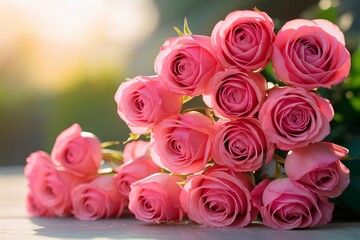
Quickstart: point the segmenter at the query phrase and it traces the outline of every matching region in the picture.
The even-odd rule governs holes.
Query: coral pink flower
[[[275,73],[280,80],[290,85],[301,87],[308,90],[320,87],[328,88],[341,82],[348,76],[350,69],[350,55],[345,46],[345,41],[344,36],[340,29],[334,24],[327,20],[320,19],[314,20],[295,19],[286,23],[280,30],[273,45],[273,49],[272,62]]]
[[[330,122],[334,115],[333,108],[328,100],[312,92],[308,92],[301,88],[287,87],[275,87],[270,92],[259,112],[258,118],[269,141],[276,144],[277,148],[284,150],[289,150],[299,147],[303,147],[311,143],[322,141],[330,132]]]
[[[130,191],[130,185],[134,182],[138,180],[142,179],[148,176],[161,171],[161,168],[154,163],[150,155],[150,150],[151,149],[147,148],[148,151],[144,154],[126,162],[115,169],[116,173],[114,177],[115,184],[118,191],[124,196],[128,196]]]
[[[252,208],[250,201],[250,193],[253,188],[253,186],[250,173],[237,173],[227,168],[221,167],[214,167],[206,170],[205,174],[196,174],[188,177],[185,184],[180,197],[182,207],[185,211],[190,219],[198,223],[211,227],[243,227],[255,220],[258,212],[256,208]]]
[[[204,101],[208,107],[213,108],[215,115],[220,118],[235,118],[255,115],[258,111],[265,98],[267,88],[266,84],[266,80],[260,73],[244,72],[234,69],[228,69],[230,70],[218,72],[212,79],[203,97]]]
[[[123,156],[123,161],[124,163],[143,156],[145,155],[149,155],[150,153],[150,143],[146,141],[141,140],[137,140],[135,141],[127,142],[124,148],[122,158]]]
[[[168,221],[180,222],[184,215],[183,209],[181,208],[180,199],[181,188],[178,183],[184,180],[180,177],[163,173],[156,173],[141,180],[137,181],[131,185],[131,191],[129,195],[129,208],[136,218],[142,221],[149,222],[170,222]]]
[[[210,37],[197,35],[186,35],[178,37],[167,39],[161,48],[159,53],[155,60],[155,72],[159,75],[161,80],[167,87],[171,91],[183,95],[196,96],[204,93],[207,84],[209,80],[217,71],[220,68],[212,47]]]
[[[350,171],[340,160],[348,154],[348,150],[341,146],[327,142],[320,142],[318,143],[314,143],[302,148],[297,148],[290,151],[285,160],[285,171],[288,177],[312,191],[328,197],[337,197],[343,192],[350,182]]]
[[[261,126],[256,118],[252,118],[240,118],[236,120],[221,120],[215,123],[215,133],[212,151],[213,158],[216,163],[227,167],[235,171],[245,172],[248,171],[254,171],[260,168],[265,158],[269,161],[272,157],[273,151],[265,136]]]
[[[214,133],[214,125],[212,120],[208,117],[196,111],[191,111],[183,114],[179,114],[168,117],[158,124],[154,126],[151,137],[151,149],[153,161],[159,166],[177,174],[188,174],[200,171],[204,169],[211,156],[211,149]]]
[[[102,161],[101,143],[97,137],[91,133],[83,132],[81,128],[78,124],[73,124],[72,126],[65,130],[57,137],[51,153],[51,157],[55,164],[60,165],[65,169],[75,175],[82,177],[92,176],[96,174]]]
[[[25,167],[25,175],[28,179],[28,184],[30,191],[27,199],[28,201],[28,208],[30,215],[51,216],[66,216],[71,214],[72,208],[70,192],[72,187],[77,185],[87,180],[84,178],[80,178],[65,171],[56,169],[55,165],[53,165],[48,154],[42,151],[38,151],[31,154],[27,159],[27,164]]]
[[[117,104],[117,111],[119,116],[127,125],[133,133],[142,134],[149,132],[153,126],[155,124],[170,115],[175,114],[180,112],[182,105],[182,96],[169,91],[161,81],[158,76],[138,76],[134,78],[122,83],[115,94],[115,100]]]
[[[48,208],[43,205],[36,195],[35,193],[30,190],[27,194],[26,201],[26,207],[27,213],[29,216],[30,217],[55,217],[55,216],[54,212],[50,211]]]
[[[76,218],[83,220],[94,220],[102,218],[114,218],[118,217],[122,214],[125,204],[125,197],[118,193],[115,186],[113,176],[111,175],[98,175],[95,179],[88,183],[84,183],[77,186],[73,188],[71,192],[73,208],[72,212]]]
[[[299,185],[295,184],[287,178],[282,178],[271,181],[269,180],[265,180],[257,185],[251,193],[251,200],[254,206],[259,209],[264,224],[269,227],[276,229],[291,229],[311,227],[326,224],[331,220],[334,204],[330,203],[326,197],[318,195]]]
[[[225,68],[229,68],[233,67],[244,70],[258,71],[264,68],[270,60],[272,52],[272,44],[275,38],[274,27],[272,19],[264,12],[243,10],[245,11],[235,11],[228,14],[224,20],[217,23],[212,32],[211,37],[212,43],[215,49],[218,58]]]

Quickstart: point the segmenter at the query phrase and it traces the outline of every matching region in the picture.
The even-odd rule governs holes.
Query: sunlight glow
[[[0,0],[0,30],[1,34],[0,41],[0,69],[5,69],[6,81],[12,81],[16,78],[28,87],[49,90],[62,90],[71,84],[79,71],[89,71],[94,73],[104,67],[117,69],[121,69],[131,51],[146,37],[154,31],[158,23],[158,13],[154,2],[150,0],[120,0],[116,1],[106,0],[35,0],[31,1],[25,0]],[[13,72],[16,68],[17,73]]]

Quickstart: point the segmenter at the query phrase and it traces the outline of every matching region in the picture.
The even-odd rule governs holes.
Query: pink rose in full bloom
[[[122,83],[115,94],[115,100],[117,104],[117,111],[119,116],[127,125],[133,133],[142,134],[149,132],[155,123],[160,121],[170,115],[175,114],[180,112],[182,105],[182,96],[169,91],[161,81],[158,76],[138,76],[134,78]]]
[[[230,69],[226,71],[219,71],[212,79],[203,97],[204,101],[208,107],[213,108],[215,115],[220,118],[236,118],[240,117],[251,116],[258,112],[261,105],[265,98],[267,87],[265,78],[260,73],[244,72],[234,69]]]
[[[145,155],[149,155],[150,153],[150,143],[147,141],[139,140],[135,140],[137,141],[133,141],[126,143],[126,144],[123,151],[122,158],[123,156],[123,161],[124,163],[143,156]]]
[[[114,218],[118,217],[122,214],[125,204],[125,197],[120,194],[116,189],[112,175],[99,175],[94,179],[90,182],[81,184],[73,188],[71,192],[73,208],[72,212],[77,219],[84,220],[94,220],[104,218]]]
[[[181,186],[177,183],[184,181],[181,177],[162,173],[156,173],[141,180],[137,181],[131,185],[131,191],[129,195],[129,209],[135,216],[139,220],[147,222],[163,222],[161,221],[170,222],[168,221],[180,222],[184,215],[183,209],[181,208],[180,201]]]
[[[127,197],[130,191],[130,185],[134,182],[138,180],[142,179],[148,176],[161,171],[161,168],[154,163],[150,155],[150,151],[149,147],[147,153],[144,154],[126,162],[115,169],[116,173],[114,177],[115,185],[118,191],[123,195]]]
[[[276,229],[282,229],[286,230],[300,228],[312,227],[326,224],[331,220],[334,204],[329,202],[327,198],[316,194],[299,185],[295,184],[287,178],[280,178],[272,181],[264,180],[258,184],[251,193],[251,200],[254,206],[259,209],[264,225]]]
[[[253,208],[250,202],[250,193],[253,188],[251,175],[247,173],[237,173],[227,168],[216,166],[206,170],[204,174],[196,174],[188,177],[182,191],[180,198],[181,204],[190,219],[198,223],[211,227],[244,227],[256,219],[258,211],[256,208]]]
[[[350,69],[350,55],[345,46],[345,41],[344,36],[339,27],[327,20],[322,19],[312,20],[296,19],[286,23],[280,30],[273,45],[273,49],[272,62],[275,73],[280,80],[290,85],[301,87],[308,90],[320,87],[328,88],[341,82],[348,76]]]
[[[73,124],[72,126],[65,130],[57,137],[51,153],[51,157],[55,164],[60,165],[66,170],[77,176],[83,177],[96,175],[97,172],[102,161],[102,152],[101,143],[97,137],[91,133],[83,132],[81,128],[78,124]]]
[[[77,177],[65,171],[56,169],[55,165],[53,165],[48,154],[42,151],[38,151],[31,154],[27,159],[27,164],[24,170],[25,175],[28,179],[28,184],[30,191],[27,199],[28,201],[28,208],[30,215],[37,216],[65,216],[70,215],[72,210],[70,190],[72,186],[76,186],[87,179]]]
[[[264,158],[271,158],[273,152],[271,147],[269,146],[262,128],[257,119],[250,117],[246,118],[240,118],[236,120],[221,120],[215,123],[215,133],[212,151],[214,162],[220,165],[226,166],[233,170],[242,172],[258,170],[262,165]]]
[[[285,172],[290,179],[302,185],[312,191],[325,196],[333,198],[338,196],[343,192],[350,182],[350,171],[340,160],[348,154],[348,149],[332,143],[326,142],[320,142],[318,143],[314,143],[302,148],[297,148],[290,151],[285,160]]]
[[[189,174],[203,170],[211,157],[211,146],[213,141],[214,131],[214,125],[212,120],[208,117],[196,111],[192,111],[182,114],[174,115],[165,119],[161,122],[154,126],[151,137],[151,149],[153,161],[159,166],[177,174]]]
[[[272,44],[275,38],[274,28],[274,24],[271,18],[264,12],[246,10],[242,11],[239,10],[229,13],[224,20],[217,23],[212,32],[211,39],[219,60],[225,68],[231,68],[233,67],[244,70],[258,71],[264,68],[270,60],[272,52]]]
[[[211,45],[211,41],[210,37],[197,35],[186,35],[178,37],[167,39],[161,48],[159,53],[155,60],[155,71],[160,77],[160,78],[170,91],[183,95],[196,96],[203,93],[210,78],[216,73],[219,68],[218,61],[214,55],[214,51]]]
[[[334,113],[331,103],[326,99],[312,92],[308,92],[302,88],[286,87],[275,87],[270,92],[267,98],[260,109],[258,117],[260,122],[269,141],[276,144],[277,147],[282,150],[289,150],[299,147],[303,147],[311,143],[322,141],[330,132],[330,126],[329,122],[333,119]]]

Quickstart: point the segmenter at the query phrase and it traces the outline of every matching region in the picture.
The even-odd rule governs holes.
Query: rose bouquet
[[[112,142],[101,143],[93,134],[86,133],[76,124],[63,131],[57,138],[51,155],[41,151],[33,153],[28,157],[25,171],[29,184],[27,207],[31,216],[65,216],[72,215],[79,219],[93,219],[119,217],[126,207],[137,219],[147,222],[179,222],[185,219],[210,227],[244,227],[260,217],[265,226],[277,229],[290,229],[311,227],[328,223],[331,219],[334,206],[329,200],[340,195],[349,183],[349,171],[341,161],[349,154],[346,148],[323,140],[331,131],[330,122],[335,114],[331,103],[317,93],[317,88],[329,88],[343,81],[350,72],[350,55],[345,46],[344,36],[337,26],[326,20],[310,20],[298,19],[287,22],[275,35],[273,21],[266,13],[256,10],[234,11],[216,24],[210,36],[192,34],[185,19],[183,32],[174,26],[179,36],[166,39],[155,60],[154,67],[156,76],[137,76],[122,83],[115,94],[118,115],[132,131],[123,151],[108,149]],[[268,81],[261,72],[271,63],[278,80],[274,83]],[[194,98],[203,100],[204,106],[186,107]],[[138,140],[143,135],[146,141]]]

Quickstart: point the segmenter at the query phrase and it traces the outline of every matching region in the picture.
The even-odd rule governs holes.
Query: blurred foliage
[[[267,12],[277,22],[287,21],[298,16],[307,8],[317,3],[317,0],[304,0],[300,2],[292,2],[285,0],[278,0],[276,5],[265,0],[235,1],[201,0],[197,1],[189,0],[175,1],[157,0],[153,2],[158,10],[160,19],[158,27],[152,35],[142,39],[138,46],[125,61],[113,62],[111,64],[119,67],[110,71],[95,65],[96,74],[76,69],[76,76],[65,75],[57,77],[66,83],[71,82],[67,88],[57,92],[45,92],[30,88],[24,84],[26,78],[35,77],[25,75],[33,73],[27,64],[33,60],[31,52],[32,40],[27,36],[19,40],[19,44],[13,52],[3,49],[0,53],[4,60],[0,64],[0,165],[24,165],[26,157],[32,152],[40,149],[50,152],[56,137],[60,132],[75,122],[79,123],[85,131],[93,132],[103,141],[117,140],[124,141],[128,138],[129,130],[117,115],[115,102],[113,98],[118,86],[125,78],[140,75],[154,75],[153,62],[161,46],[166,39],[177,35],[172,26],[182,26],[183,20],[187,17],[191,30],[197,34],[210,35],[215,24],[230,12],[239,9],[251,9],[255,7]],[[72,62],[69,58],[72,49],[68,48],[64,54],[62,60]],[[97,50],[100,58],[109,50],[105,48]],[[127,46],[118,46],[118,51]],[[47,59],[43,57],[41,62],[46,63]],[[1,33],[6,36],[7,32]],[[48,81],[42,84],[47,85]]]

